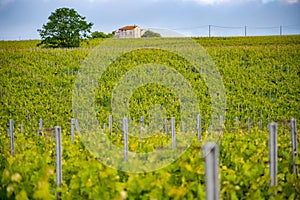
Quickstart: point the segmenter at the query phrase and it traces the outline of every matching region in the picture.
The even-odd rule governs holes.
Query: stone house
[[[141,37],[144,33],[146,31],[142,30],[139,26],[133,25],[135,26],[125,26],[115,31],[115,36],[113,37],[118,38],[141,38]]]

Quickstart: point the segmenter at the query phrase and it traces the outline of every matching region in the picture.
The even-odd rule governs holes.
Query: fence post
[[[123,127],[124,143],[124,162],[127,162],[128,160],[128,122],[127,118],[123,118]]]
[[[270,173],[270,186],[277,186],[277,124],[272,122],[272,123],[269,124],[269,151]]]
[[[220,116],[220,131],[223,131],[223,116]]]
[[[184,133],[185,131],[185,124],[183,120],[181,122],[181,132]]]
[[[216,143],[212,142],[208,142],[204,144],[205,167],[206,189],[206,200],[219,200],[220,196],[219,181],[219,172],[218,168],[219,168],[218,158],[219,154],[218,150],[218,146]]]
[[[20,124],[20,132],[22,135],[24,131],[23,127],[23,124]]]
[[[39,125],[38,132],[38,136],[41,136],[41,132],[43,128],[43,123],[42,118],[39,118]]]
[[[249,116],[247,122],[248,120],[248,132],[250,132],[251,128],[251,120]]]
[[[140,118],[140,133],[142,133],[144,124],[144,118],[142,115]]]
[[[165,119],[165,128],[166,136],[168,136],[168,121],[169,120]]]
[[[260,119],[259,124],[259,130],[262,131],[262,119]]]
[[[235,120],[236,122],[236,130],[238,131],[239,122],[239,118],[236,116]]]
[[[198,143],[200,143],[201,139],[201,116],[199,113],[197,116],[197,129]]]
[[[9,127],[10,141],[10,145],[11,155],[14,156],[14,121],[15,120],[11,119],[9,121]]]
[[[290,123],[291,131],[292,149],[292,163],[293,173],[295,173],[298,177],[298,167],[295,162],[295,158],[297,158],[298,154],[297,144],[296,123],[296,119],[292,118],[294,119],[291,119]]]
[[[74,134],[75,124],[75,120],[73,117],[71,120],[71,140],[73,144],[74,142]]]
[[[103,126],[103,132],[106,133],[106,123],[104,123]]]
[[[56,184],[57,188],[61,188],[62,186],[62,152],[61,135],[61,127],[59,126],[55,126],[56,140]],[[61,192],[57,192],[56,195],[56,199],[61,199]]]
[[[112,115],[109,115],[109,132],[111,136],[112,133]]]
[[[77,118],[75,121],[75,127],[77,132],[80,132],[80,129],[79,124]]]
[[[171,120],[171,133],[172,141],[171,148],[174,149],[176,144],[175,143],[176,138],[175,129],[175,117],[172,117]]]

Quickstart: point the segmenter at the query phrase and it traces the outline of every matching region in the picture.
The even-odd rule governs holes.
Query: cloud
[[[294,4],[299,2],[299,0],[182,0],[185,1],[193,1],[203,5],[208,5],[223,4],[236,3],[253,2],[260,2],[264,4],[270,3],[273,2],[281,2],[290,4]]]
[[[285,3],[290,4],[294,4],[299,2],[299,0],[262,0],[262,3],[267,4],[267,3],[276,2],[276,1]]]
[[[0,8],[2,8],[11,3],[15,1],[16,0],[0,0]]]
[[[298,3],[300,1],[298,0],[284,0],[288,3],[291,4]]]

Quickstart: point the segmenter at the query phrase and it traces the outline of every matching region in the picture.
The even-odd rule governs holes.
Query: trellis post
[[[206,200],[219,200],[220,196],[219,181],[219,172],[218,167],[219,169],[219,163],[218,159],[219,153],[218,146],[216,143],[212,142],[208,142],[204,144],[205,167],[206,190]]]
[[[298,153],[297,144],[296,123],[296,119],[292,118],[290,122],[291,132],[292,149],[292,163],[293,173],[295,173],[298,177],[298,167],[296,163],[295,162],[296,157],[297,159]]]
[[[270,186],[277,186],[277,124],[272,122],[272,123],[269,124],[269,161],[270,165],[269,169],[270,173]]]
[[[59,126],[55,126],[56,140],[56,183],[57,189],[61,190],[60,189],[62,186],[62,152],[61,135],[61,127]],[[56,194],[56,199],[61,199],[61,193],[59,190]]]

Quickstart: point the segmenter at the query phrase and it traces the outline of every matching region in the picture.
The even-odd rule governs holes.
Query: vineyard
[[[300,36],[272,36],[268,37],[193,38],[194,43],[204,48],[200,51],[195,47],[187,47],[179,38],[159,39],[114,40],[103,48],[106,40],[90,40],[81,47],[72,49],[49,49],[36,47],[37,41],[0,41],[0,47],[0,199],[55,199],[58,191],[63,199],[205,199],[206,195],[204,144],[208,141],[215,141],[219,147],[220,195],[222,199],[300,199],[300,177],[293,173],[290,119],[294,118],[299,125],[300,118]],[[117,147],[123,148],[124,140],[122,124],[123,110],[118,109],[122,116],[114,116],[114,105],[120,105],[127,96],[129,126],[128,147],[129,152],[149,153],[169,150],[172,142],[171,129],[176,132],[176,145],[183,150],[182,155],[163,168],[151,170],[138,161],[134,169],[138,168],[140,173],[130,173],[133,169],[124,167],[124,158],[122,152],[101,160],[86,145],[95,143],[93,138],[100,134]],[[270,186],[269,139],[268,126],[269,122],[277,122],[277,147],[278,153],[277,186]],[[62,187],[56,188],[56,144],[54,126],[62,126]],[[192,98],[183,99],[172,89],[183,87],[187,81],[186,88],[191,87],[197,100],[196,109],[191,111],[191,116],[185,118],[181,115],[182,103],[193,104]],[[126,84],[117,84],[122,81],[130,85],[132,79],[145,82],[142,86],[135,89],[132,95],[116,93],[115,87],[127,92]],[[203,63],[197,72],[193,67],[193,62],[175,53],[177,49],[187,51],[191,56],[200,54],[199,61]],[[164,76],[177,84],[172,88],[162,79],[160,84],[139,78],[150,74],[157,77]],[[95,69],[99,66],[89,59],[92,54],[104,62],[110,65],[99,75]],[[10,119],[14,119],[14,156],[11,152]],[[201,113],[201,140],[197,139],[196,126],[198,113]],[[222,82],[223,86],[211,89],[211,76]],[[73,138],[71,124],[72,117],[78,120],[79,125]],[[160,73],[152,71],[152,66],[167,66],[170,70],[163,69]],[[206,66],[206,61],[213,61],[217,72]],[[83,76],[86,65],[93,74],[87,77]],[[137,68],[134,78],[126,79],[126,75]],[[79,93],[87,94],[93,90],[92,98],[82,98]],[[90,126],[97,124],[97,132],[89,133]],[[142,115],[146,130],[139,129]],[[82,138],[82,134],[91,134],[91,139]],[[166,44],[168,48],[156,48],[161,43]],[[132,50],[127,48],[136,44],[140,47]],[[143,161],[152,162],[153,157],[149,156]],[[108,156],[110,149],[99,152]],[[221,114],[215,111],[215,107],[225,111]],[[300,165],[299,154],[295,160],[296,165]],[[183,95],[190,95],[189,90],[184,90]],[[174,116],[174,122],[172,128],[170,122]],[[300,142],[300,136],[297,132],[297,141]],[[109,120],[112,114],[111,128]],[[170,124],[164,124],[167,118]],[[118,167],[111,167],[114,162]],[[118,102],[116,96],[123,100]],[[174,70],[181,75],[173,74]],[[163,72],[169,72],[167,77]]]

